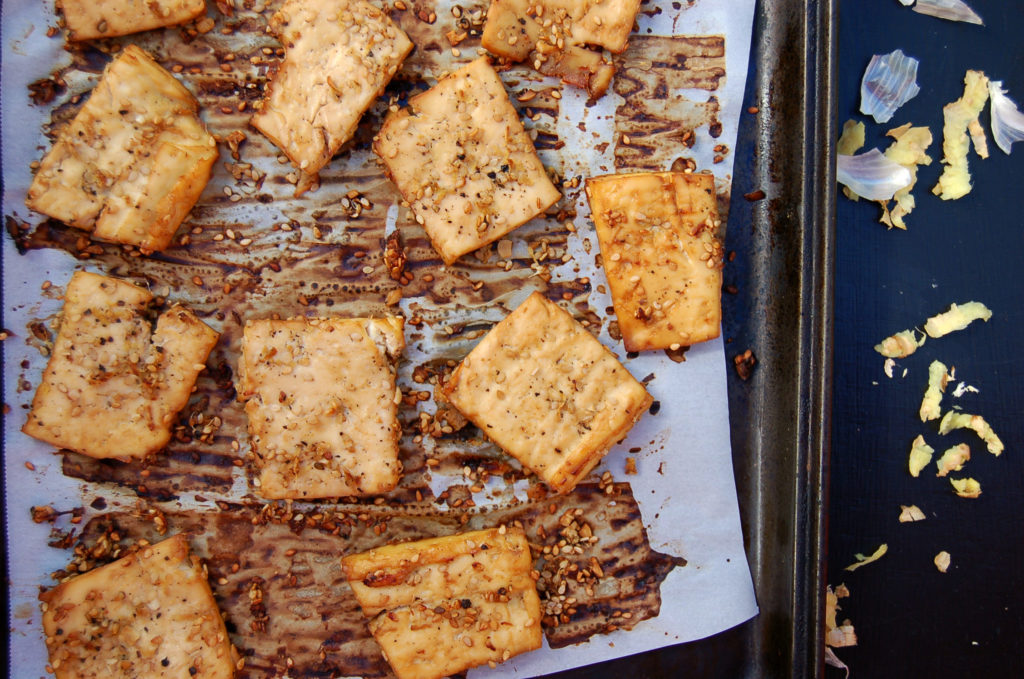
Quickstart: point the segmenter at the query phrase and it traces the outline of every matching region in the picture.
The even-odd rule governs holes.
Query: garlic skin
[[[1005,153],[1009,155],[1011,151],[1011,146],[1014,142],[1024,140],[1024,115],[1013,100],[1008,97],[1002,86],[1002,81],[989,81],[989,92],[991,103],[991,125],[992,133],[998,147]]]
[[[869,63],[861,82],[861,101],[860,112],[873,116],[877,123],[885,123],[889,121],[897,109],[919,93],[920,89],[916,82],[919,60],[904,54],[900,49],[884,55],[874,55]]]
[[[912,8],[915,12],[948,20],[969,23],[979,25],[984,25],[980,16],[965,3],[961,0],[918,0]]]
[[[837,159],[837,180],[856,194],[870,200],[890,200],[896,192],[910,184],[913,179],[910,171],[905,167],[887,158],[876,148],[865,153],[851,156],[839,155]]]

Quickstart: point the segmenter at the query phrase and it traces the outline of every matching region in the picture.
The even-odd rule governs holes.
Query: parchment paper
[[[748,620],[757,610],[742,540],[731,460],[724,347],[721,339],[690,348],[682,364],[654,352],[626,359],[621,344],[610,337],[605,323],[600,337],[638,378],[655,373],[647,388],[661,405],[659,417],[645,417],[595,471],[632,482],[653,549],[686,558],[687,566],[674,569],[662,584],[662,613],[629,631],[591,637],[588,643],[555,651],[547,648],[516,658],[495,670],[475,670],[472,676],[533,676],[709,636]],[[12,336],[4,342],[4,449],[12,677],[44,676],[46,660],[37,604],[39,587],[53,585],[47,574],[68,564],[68,551],[46,547],[50,526],[32,523],[29,507],[49,504],[61,510],[87,505],[93,489],[61,473],[61,458],[49,447],[21,434],[20,429],[46,360],[29,342],[28,322],[54,316],[60,309],[59,289],[81,263],[55,250],[32,250],[20,256],[6,232],[3,239],[3,326]],[[57,23],[48,2],[10,1],[3,3],[2,44],[3,214],[34,222],[41,219],[24,208],[24,196],[31,179],[30,162],[39,159],[49,146],[41,130],[49,118],[49,106],[30,106],[27,85],[68,62],[61,36],[47,38],[45,32]],[[703,103],[713,94],[719,105],[720,134],[712,139],[707,125],[697,130],[697,141],[688,153],[700,169],[714,170],[722,196],[728,196],[733,154],[714,147],[735,145],[749,52],[754,0],[728,2],[698,1],[691,3],[654,2],[643,5],[636,36],[725,35],[726,74],[714,91],[678,91],[679,98]],[[605,174],[616,170],[615,110],[625,102],[613,90],[595,105],[587,107],[584,93],[564,86],[556,127],[565,148],[541,152],[546,164],[561,164],[564,176]],[[580,191],[575,236],[566,245],[580,266],[573,274],[604,282],[604,274],[594,261],[597,246],[585,201]],[[596,287],[590,294],[590,308],[604,317],[611,300]],[[105,487],[103,495],[128,508],[135,499],[129,490]],[[639,475],[623,476],[625,456],[635,454]],[[240,474],[229,496],[246,492],[245,478]],[[206,194],[222,189],[216,176]],[[435,477],[430,484],[443,489],[447,480]],[[58,287],[43,291],[44,280]],[[600,148],[595,138],[612,142]],[[408,314],[409,299],[401,305]]]

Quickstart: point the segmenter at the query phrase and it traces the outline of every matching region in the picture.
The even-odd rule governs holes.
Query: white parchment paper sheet
[[[616,479],[631,481],[654,549],[685,557],[688,566],[674,569],[662,584],[662,613],[629,631],[594,637],[586,644],[554,651],[547,648],[516,658],[495,670],[475,670],[471,676],[534,676],[710,636],[749,619],[758,612],[742,540],[731,459],[724,347],[721,339],[691,348],[681,365],[653,352],[625,362],[635,376],[658,375],[648,388],[662,407],[658,417],[644,417],[623,444],[614,448],[597,471],[611,470]],[[4,418],[5,510],[9,568],[11,677],[44,676],[46,660],[37,602],[38,588],[52,584],[47,574],[67,564],[69,553],[45,546],[51,527],[31,522],[29,507],[50,504],[62,510],[82,505],[89,491],[81,482],[64,477],[53,449],[20,433],[33,391],[18,390],[22,378],[37,386],[46,359],[26,343],[28,321],[57,314],[61,303],[40,293],[45,279],[62,286],[79,263],[57,251],[34,251],[19,256],[9,236],[3,236],[3,325],[15,335],[3,343],[4,401],[11,409]],[[32,218],[23,201],[31,176],[29,165],[49,146],[41,131],[50,108],[29,105],[27,85],[68,62],[60,37],[46,38],[47,27],[56,24],[49,0],[9,0],[2,5],[2,84],[3,214]],[[669,1],[659,0],[642,8],[661,7],[662,13],[637,19],[641,35],[725,35],[727,74],[717,92],[723,134],[713,142],[705,129],[697,131],[699,142],[690,153],[700,168],[712,168],[722,188],[731,182],[732,154],[712,165],[713,144],[735,145],[749,54],[754,0],[729,1],[702,0],[675,10]],[[617,97],[612,91],[584,114],[585,94],[565,86],[557,130],[568,151],[561,159],[566,176],[603,174],[614,171],[613,144],[603,153],[579,153],[594,146],[591,133],[605,131],[611,138]],[[583,251],[582,240],[589,234],[596,249],[585,201],[581,197],[577,225],[580,235],[569,247],[584,265],[581,273],[600,283],[605,275]],[[624,477],[621,472],[627,451],[635,445],[644,449],[637,459],[639,475]],[[601,313],[611,300],[594,289],[590,306]],[[122,496],[124,506],[132,505],[131,493],[104,488],[105,498]],[[624,359],[622,347],[604,333],[601,339]],[[587,133],[578,131],[577,121],[587,115]]]

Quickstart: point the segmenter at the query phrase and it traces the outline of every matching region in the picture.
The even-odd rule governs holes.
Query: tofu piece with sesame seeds
[[[43,627],[50,664],[57,679],[105,678],[112,679],[201,677],[212,679],[227,679],[235,675],[235,652],[200,561],[191,553],[185,534],[178,534],[151,546],[146,546],[118,560],[75,577],[41,594]]]
[[[401,473],[398,444],[401,429],[397,419],[396,361],[404,348],[403,318],[389,317],[383,319],[301,318],[289,320],[255,320],[245,323],[238,386],[239,398],[244,401],[252,447],[259,473],[259,494],[268,499],[305,499],[376,495],[395,488]]]
[[[641,0],[591,0],[587,2],[571,2],[567,0],[491,0],[482,36],[482,46],[494,55],[515,61],[526,61],[542,74],[557,77],[574,86],[587,90],[595,99],[605,93],[614,73],[614,67],[596,51],[588,49],[587,45],[603,48],[613,53],[620,53],[626,49]]]
[[[481,57],[441,80],[434,88],[410,98],[408,107],[389,114],[374,142],[374,149],[384,162],[385,168],[446,264],[499,238],[538,215],[559,200],[561,194],[548,177],[498,75],[487,60]]]
[[[492,329],[460,364],[443,387],[448,400],[502,449],[540,477],[550,487],[560,494],[570,491],[633,426],[653,401],[644,387],[626,369],[613,354],[558,305],[536,292]]]
[[[184,408],[219,334],[199,320],[193,312],[177,304],[159,315],[154,326],[149,308],[154,296],[148,291],[124,281],[86,272],[76,272],[67,286],[59,331],[23,431],[37,439],[95,458],[142,459],[161,450],[168,443],[177,413]]]
[[[315,175],[355,133],[360,118],[381,94],[414,46],[407,35],[380,9],[363,0],[289,0],[271,18],[270,27],[285,46],[285,58],[272,78],[260,112],[250,122],[283,151],[297,168],[307,175]]]
[[[369,628],[399,679],[439,679],[487,663],[500,663],[513,656],[539,648],[542,642],[540,601],[531,574],[533,562],[528,541],[522,529],[502,527],[386,546],[342,558],[342,569],[365,615],[369,618]]]
[[[52,148],[43,159],[29,189],[26,202],[31,209],[81,229],[90,230],[95,238],[134,246],[147,251],[165,250],[177,229],[197,201],[207,183],[218,154],[217,145],[198,117],[198,103],[187,89],[140,48],[129,44],[107,67],[99,83],[74,119],[61,130]]]
[[[656,172],[610,175],[586,179],[586,191],[596,229],[616,315],[626,351],[675,349],[718,337],[720,332],[723,246],[718,234],[720,225],[713,175],[674,172]]]
[[[57,0],[57,5],[64,17],[68,30],[68,40],[76,41],[115,37],[184,23],[204,14],[206,9],[205,0]]]

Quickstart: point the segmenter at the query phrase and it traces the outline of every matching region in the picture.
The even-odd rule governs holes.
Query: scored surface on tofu
[[[532,560],[529,545],[522,529],[503,527],[387,546],[341,559],[343,570],[366,616],[370,617],[369,627],[399,679],[438,679],[489,662],[502,662],[515,655],[541,647],[540,602],[531,576]]]
[[[370,495],[391,491],[399,480],[401,465],[398,459],[399,424],[397,418],[395,364],[404,346],[403,321],[399,316],[382,319],[333,319],[251,320],[245,325],[239,373],[239,398],[245,401],[253,450],[260,473],[259,493],[265,498],[315,498]]]
[[[493,54],[515,61],[526,61],[541,73],[560,78],[567,83],[587,90],[592,97],[600,97],[608,89],[615,68],[603,59],[601,54],[583,46],[594,45],[618,54],[624,51],[640,5],[640,0],[587,0],[583,2],[571,2],[567,0],[492,0],[482,36],[482,45]]]
[[[289,0],[270,20],[271,28],[286,48],[285,58],[270,82],[262,110],[252,118],[252,124],[274,142],[303,173],[314,176],[354,134],[360,118],[382,92],[414,45],[381,9],[362,0]]]
[[[183,23],[206,13],[205,0],[56,0],[64,16],[69,32],[68,38],[73,41],[115,37]]]
[[[549,179],[497,73],[483,57],[441,80],[435,87],[410,99],[409,107],[389,115],[373,145],[388,172],[446,264],[497,239],[546,210],[561,197]]]
[[[188,90],[141,49],[130,44],[108,66],[99,83],[74,119],[62,128],[53,147],[42,160],[25,200],[29,208],[81,229],[91,230],[96,238],[131,245],[154,252],[168,247],[177,228],[201,195],[218,155],[217,144],[198,119],[198,104]]]
[[[159,315],[154,329],[147,313],[152,297],[148,291],[120,280],[85,272],[75,272],[67,287],[59,332],[23,431],[37,439],[93,457],[122,459],[143,458],[162,449],[169,442],[176,414],[185,406],[198,375],[220,335],[187,309],[176,305]]]
[[[233,651],[224,623],[201,564],[191,554],[186,536],[179,534],[69,580],[40,595],[44,609],[42,620],[50,662],[57,679],[177,678],[194,676],[206,679],[227,679],[234,675]]]
[[[644,388],[621,364],[614,355],[559,306],[535,291],[522,305],[492,329],[458,366],[443,389],[450,402],[499,446],[539,476],[558,493],[566,493],[599,462],[610,447],[627,433],[653,400]]]
[[[586,191],[596,229],[616,315],[626,350],[631,351],[678,348],[718,337],[720,331],[723,246],[718,234],[719,224],[713,175],[660,172],[611,175],[587,179]]]

